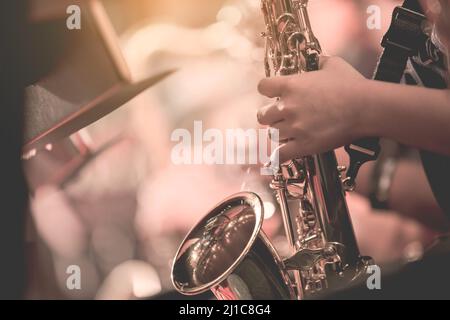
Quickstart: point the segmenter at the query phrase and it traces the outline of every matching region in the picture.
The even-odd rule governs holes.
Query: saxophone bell
[[[210,289],[219,300],[240,300],[295,299],[295,293],[288,274],[281,259],[261,229],[264,215],[262,200],[254,193],[239,193],[225,200],[204,217],[191,231],[186,237],[176,255],[172,270],[172,281],[176,289],[184,295],[197,295]]]

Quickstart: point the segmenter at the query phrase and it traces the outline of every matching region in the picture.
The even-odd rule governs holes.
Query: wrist
[[[355,131],[357,138],[374,137],[381,136],[377,124],[381,120],[379,119],[381,108],[380,103],[377,103],[376,82],[373,80],[364,79],[358,83],[355,89],[356,100],[355,109],[354,111],[356,116],[355,127]]]

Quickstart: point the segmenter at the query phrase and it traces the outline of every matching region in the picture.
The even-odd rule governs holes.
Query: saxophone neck
[[[313,32],[308,13],[307,0],[262,0],[262,10],[266,26],[266,32],[263,33],[266,39],[266,74],[269,76],[273,74],[278,75],[289,75],[306,71],[310,71],[317,70],[319,66],[319,56],[321,53],[321,47],[319,42]]]
[[[322,51],[321,46],[317,38],[315,37],[309,16],[308,9],[308,0],[293,0],[294,6],[297,10],[298,14],[298,20],[300,25],[300,29],[304,35],[306,42],[306,46],[307,50],[311,51],[310,54],[321,54]]]

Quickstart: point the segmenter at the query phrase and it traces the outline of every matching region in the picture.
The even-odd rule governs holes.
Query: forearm
[[[393,210],[418,221],[430,228],[439,231],[448,231],[450,226],[448,219],[444,214],[436,201],[423,168],[419,162],[404,159],[399,161],[389,194],[389,210]],[[358,175],[356,191],[360,194],[369,197],[371,190],[370,186],[375,163],[371,161],[362,167]],[[343,148],[339,148],[336,153],[339,164],[348,165],[348,155]]]
[[[445,232],[449,231],[449,221],[447,217],[439,206],[434,196],[423,167],[419,161],[405,160],[400,161],[394,176],[390,192],[389,205],[390,209],[400,212],[404,215],[415,219],[433,230]]]
[[[377,81],[366,81],[356,94],[360,96],[360,104],[366,107],[361,113],[359,119],[361,134],[369,136],[378,136],[392,139],[410,146],[450,156],[450,90],[439,90],[385,83]]]

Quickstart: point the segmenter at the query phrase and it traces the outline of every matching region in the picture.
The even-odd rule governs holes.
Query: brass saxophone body
[[[210,290],[220,299],[304,299],[346,286],[352,281],[365,274],[365,268],[371,263],[370,259],[360,256],[346,202],[341,173],[346,169],[338,168],[335,153],[331,152],[292,160],[282,165],[275,173],[270,186],[276,194],[290,251],[286,259],[281,258],[261,229],[264,212],[261,199],[254,193],[240,193],[223,201],[192,229],[181,246],[174,260],[172,278],[175,288],[181,293],[191,295]],[[307,0],[260,0],[267,30],[263,34],[266,41],[265,69],[267,76],[299,74],[319,69],[320,44],[313,34],[307,10]]]

